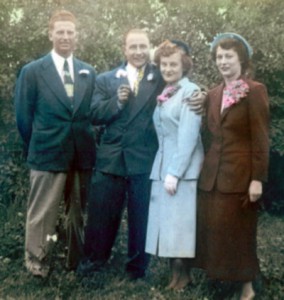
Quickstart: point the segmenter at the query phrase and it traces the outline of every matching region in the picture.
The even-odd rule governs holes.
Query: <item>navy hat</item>
[[[184,50],[185,53],[189,56],[190,56],[192,51],[191,47],[190,47],[185,43],[183,41],[177,40],[170,40],[170,42],[174,44],[183,50]]]
[[[213,50],[220,41],[224,39],[234,39],[240,41],[245,47],[247,51],[249,58],[251,58],[253,54],[253,50],[252,48],[245,38],[238,34],[229,32],[225,32],[227,33],[220,33],[215,36],[212,42],[210,48],[211,53]]]

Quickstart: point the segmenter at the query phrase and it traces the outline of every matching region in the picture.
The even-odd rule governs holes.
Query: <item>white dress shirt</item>
[[[63,75],[63,68],[65,60],[65,58],[56,53],[54,49],[51,51],[51,55],[56,68],[61,79],[63,83],[64,82]],[[69,66],[69,70],[71,77],[74,83],[74,71],[73,60],[73,56],[72,54],[67,58],[66,59],[67,61]]]
[[[138,69],[129,63],[127,63],[126,68],[127,75],[130,86],[132,91],[134,91],[134,86],[136,81],[138,77]],[[143,70],[146,67],[142,67]]]

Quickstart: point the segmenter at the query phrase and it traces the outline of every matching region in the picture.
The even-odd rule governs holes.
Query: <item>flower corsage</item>
[[[171,85],[166,87],[165,87],[162,93],[163,94],[161,94],[157,96],[157,101],[160,106],[163,102],[165,102],[169,99],[174,95],[175,95],[178,90],[179,90],[181,86],[179,85],[174,85],[176,86]]]
[[[240,102],[242,98],[246,97],[249,91],[249,87],[247,83],[244,80],[240,79],[232,82],[227,86],[224,88],[223,95],[223,107],[224,109],[236,104]]]

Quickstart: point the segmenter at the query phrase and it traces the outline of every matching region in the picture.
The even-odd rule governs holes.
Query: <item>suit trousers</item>
[[[99,264],[103,264],[109,259],[111,252],[118,230],[124,206],[127,202],[128,234],[128,260],[126,266],[126,271],[138,274],[144,274],[149,261],[149,255],[145,253],[145,245],[151,182],[149,179],[149,174],[134,175],[125,177],[97,172],[93,175],[92,182],[91,193],[88,205],[88,217],[85,238],[85,251],[87,256],[93,261]]]
[[[89,190],[91,175],[91,170],[85,171],[54,172],[30,170],[30,190],[27,208],[26,235],[25,240],[25,250],[26,260],[35,260],[42,261],[47,259],[52,243],[47,237],[56,233],[56,223],[58,215],[60,202],[64,196],[65,202],[66,226],[67,247],[68,249],[66,266],[71,269],[75,269],[83,253],[84,227],[84,212],[86,204],[87,195]]]

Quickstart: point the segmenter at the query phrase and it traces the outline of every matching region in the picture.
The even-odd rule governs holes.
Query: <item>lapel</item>
[[[144,73],[144,75],[140,83],[139,88],[138,95],[129,100],[133,102],[132,109],[131,109],[128,121],[128,125],[131,122],[151,98],[153,93],[157,90],[157,88],[159,81],[157,77],[157,71],[155,71],[152,65],[148,64],[147,63]],[[148,75],[151,74],[153,75]]]
[[[79,71],[84,68],[83,67],[82,63],[75,58],[73,58],[74,72],[74,105],[73,114],[75,114],[83,100],[85,92],[87,88],[87,85],[89,81],[87,80],[86,76],[91,76],[89,75],[84,76],[79,74]]]
[[[51,54],[47,54],[43,59],[42,66],[42,70],[41,74],[45,82],[47,87],[52,91],[55,96],[68,110],[72,111],[71,104],[70,100],[67,95],[63,84],[61,79],[57,71],[52,59]]]
[[[212,109],[212,114],[216,124],[220,124],[221,122],[221,109],[222,99],[223,93],[224,83],[223,83],[216,87],[210,98],[211,98],[210,101],[212,101],[211,107]],[[223,116],[223,113],[222,114]]]

